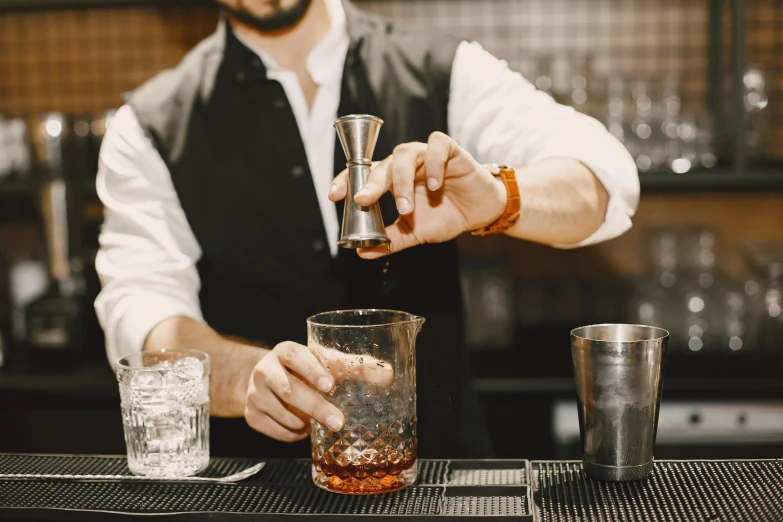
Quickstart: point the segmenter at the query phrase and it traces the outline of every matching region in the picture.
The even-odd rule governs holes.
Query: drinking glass
[[[750,155],[757,156],[764,153],[768,144],[767,139],[769,133],[769,110],[765,110],[770,105],[766,87],[766,74],[764,68],[759,65],[751,65],[745,72],[743,76],[743,104],[747,113],[746,120],[746,139]]]
[[[553,94],[553,77],[552,70],[553,58],[548,55],[539,55],[536,60],[536,75],[533,83],[537,89],[550,95],[551,97]]]
[[[680,232],[671,228],[654,228],[645,232],[647,266],[645,274],[636,280],[631,303],[632,317],[634,322],[659,327],[667,326],[671,331],[673,349],[678,350],[687,344],[688,338],[684,336],[685,317],[680,308],[684,298],[681,278],[683,277],[682,262],[683,239]]]
[[[385,310],[351,310],[321,313],[308,319],[308,347],[335,378],[335,387],[323,396],[343,413],[346,423],[341,431],[333,431],[315,421],[311,421],[312,477],[316,485],[326,490],[340,493],[365,494],[395,491],[414,484],[417,474],[415,339],[425,319],[404,312]]]
[[[749,250],[750,258],[761,282],[758,299],[754,312],[759,342],[763,349],[778,352],[783,344],[783,244],[757,244],[751,246]]]
[[[207,353],[191,350],[161,351],[143,352],[120,358],[115,367],[120,390],[123,422],[129,469],[136,474],[153,477],[168,478],[186,477],[197,473],[206,467],[209,461],[209,387],[210,359]]]
[[[570,98],[567,103],[582,113],[590,114],[593,112],[591,90],[593,86],[590,83],[590,79],[592,57],[586,53],[579,53],[569,56],[570,76]]]
[[[608,78],[606,88],[607,95],[606,102],[605,124],[607,129],[619,140],[628,146],[627,142],[630,137],[625,131],[626,117],[629,103],[626,99],[628,95],[626,87],[626,82],[625,78],[619,75],[615,75]]]
[[[710,169],[716,166],[717,160],[714,141],[713,118],[708,114],[701,114],[697,116],[696,128],[696,147],[699,166]]]

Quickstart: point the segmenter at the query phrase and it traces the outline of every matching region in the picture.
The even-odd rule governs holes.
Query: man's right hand
[[[258,362],[251,373],[248,385],[245,407],[245,418],[249,426],[265,435],[284,442],[292,442],[304,439],[309,435],[309,418],[334,431],[342,429],[345,422],[344,416],[337,407],[327,401],[319,392],[328,393],[337,383],[349,379],[363,380],[379,386],[389,386],[393,377],[393,371],[389,364],[382,364],[376,359],[368,356],[350,355],[335,350],[318,347],[312,351],[307,347],[290,341],[279,344]]]

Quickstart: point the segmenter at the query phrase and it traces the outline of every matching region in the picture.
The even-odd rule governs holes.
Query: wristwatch
[[[504,232],[513,226],[519,218],[521,203],[519,189],[516,179],[514,169],[508,166],[495,164],[483,165],[492,174],[503,182],[506,188],[507,194],[507,202],[503,214],[494,222],[486,226],[471,232],[474,235],[482,236],[499,234]]]

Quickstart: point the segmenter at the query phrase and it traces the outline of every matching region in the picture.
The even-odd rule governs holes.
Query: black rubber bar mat
[[[783,522],[783,460],[739,461],[656,461],[654,475],[641,481],[625,483],[606,483],[587,477],[582,470],[580,462],[531,462],[535,508],[540,522],[614,521],[633,522]]]
[[[276,520],[295,515],[319,515],[319,520],[361,520],[393,515],[396,520],[419,520],[440,517],[458,518],[480,516],[485,520],[504,520],[533,521],[532,492],[529,486],[529,462],[524,460],[485,461],[459,460],[420,460],[418,483],[400,492],[371,496],[352,496],[325,492],[312,484],[309,460],[266,460],[267,466],[256,475],[238,483],[220,484],[189,483],[168,481],[140,482],[117,480],[102,480],[94,475],[129,475],[124,457],[94,456],[40,456],[0,454],[0,475],[23,474],[91,475],[90,479],[80,480],[7,478],[0,480],[0,519],[53,520],[115,520],[117,513],[129,516],[170,515],[166,519],[207,518],[211,520]],[[209,467],[201,476],[219,477],[235,473],[253,464],[255,460],[213,458]]]

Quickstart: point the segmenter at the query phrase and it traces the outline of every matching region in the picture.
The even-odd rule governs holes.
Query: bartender
[[[463,233],[498,234],[566,249],[595,243],[618,236],[629,228],[639,197],[638,175],[628,152],[600,123],[552,100],[477,44],[370,16],[345,0],[219,0],[223,15],[215,33],[196,46],[175,68],[162,72],[130,94],[105,133],[96,188],[106,210],[96,265],[103,287],[95,306],[106,335],[109,360],[143,350],[198,348],[211,356],[212,453],[216,455],[306,456],[309,418],[338,431],[344,416],[318,393],[332,388],[335,379],[306,349],[306,318],[318,312],[352,308],[391,308],[427,318],[417,345],[419,453],[421,457],[489,457],[491,448],[476,398],[469,385],[455,238]],[[339,222],[345,190],[345,158],[331,124],[339,115],[373,114],[384,120],[375,151],[376,167],[354,201],[365,206],[379,200],[391,246],[357,251],[338,248]]]

